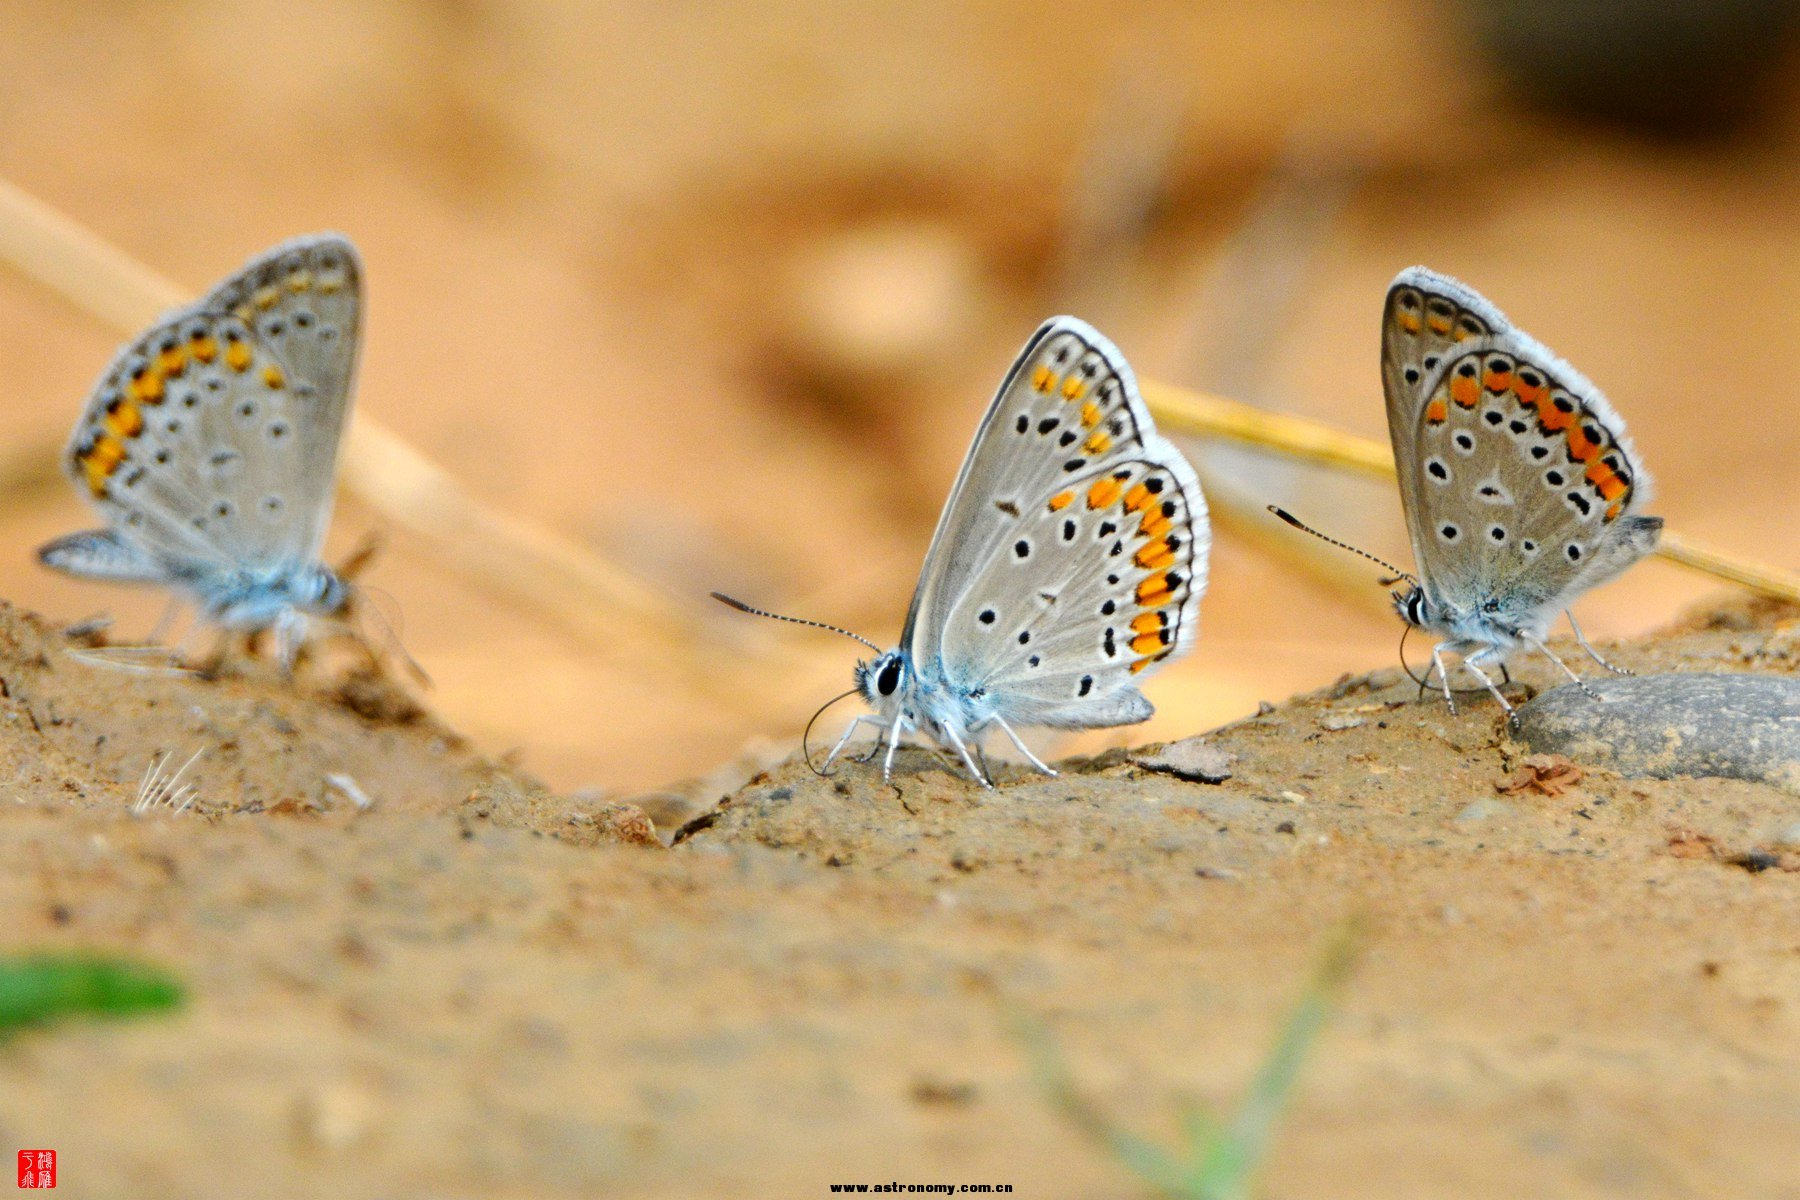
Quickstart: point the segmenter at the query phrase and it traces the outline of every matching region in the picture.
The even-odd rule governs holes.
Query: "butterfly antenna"
[[[383,549],[385,540],[381,532],[372,530],[365,534],[349,554],[335,569],[335,573],[345,582],[351,582],[366,569]]]
[[[849,637],[867,646],[878,654],[882,653],[881,648],[868,639],[843,628],[826,623],[783,615],[755,608],[722,593],[715,591],[710,593],[712,598],[734,609],[748,614],[830,631]]]
[[[857,694],[857,689],[853,688],[826,702],[809,720],[803,732],[802,745],[804,760],[811,771],[821,778],[828,778],[827,774],[814,765],[810,756],[809,738],[811,730],[819,718],[830,708],[844,699]]]
[[[365,631],[365,624],[374,626],[374,641],[378,642],[396,658],[419,686],[430,689],[433,685],[431,678],[406,648],[402,639],[403,616],[397,601],[385,590],[363,585],[352,590],[351,623],[355,636],[367,645],[372,641]],[[386,600],[396,614],[391,619],[379,600]]]
[[[1419,582],[1415,576],[1364,550],[1329,536],[1307,525],[1280,507],[1269,504],[1268,510],[1286,523],[1331,545],[1360,556],[1384,568],[1391,574],[1391,578],[1382,581],[1383,587],[1404,580],[1415,585]]]

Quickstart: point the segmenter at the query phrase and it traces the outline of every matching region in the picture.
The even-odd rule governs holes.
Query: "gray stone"
[[[1627,776],[1660,778],[1721,777],[1763,782],[1800,794],[1800,678],[1770,675],[1704,673],[1589,680],[1589,687],[1600,695],[1598,702],[1571,684],[1540,695],[1518,709],[1517,735],[1537,753],[1560,752],[1580,764],[1603,767]]]
[[[1231,756],[1201,737],[1191,737],[1180,741],[1131,753],[1130,761],[1141,767],[1161,773],[1171,774],[1187,780],[1215,784],[1231,778]]]

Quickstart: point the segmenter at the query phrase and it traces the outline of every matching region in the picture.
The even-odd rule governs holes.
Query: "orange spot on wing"
[[[1173,522],[1158,509],[1152,511],[1145,516],[1141,523],[1138,531],[1141,536],[1148,538],[1160,536],[1171,528]]]
[[[1063,396],[1071,402],[1079,399],[1086,393],[1086,385],[1078,377],[1072,376],[1065,381],[1061,390]]]
[[[110,406],[104,419],[104,423],[109,432],[120,438],[131,438],[136,436],[142,431],[144,422],[141,411],[136,405],[125,400]]]
[[[1102,415],[1102,410],[1090,400],[1083,404],[1081,411],[1081,422],[1084,427],[1091,428],[1099,423]]]
[[[1629,485],[1619,476],[1614,473],[1597,485],[1603,498],[1608,501],[1614,501],[1619,500],[1629,492]]]
[[[1090,454],[1097,455],[1106,453],[1112,447],[1112,438],[1104,431],[1095,431],[1084,444],[1084,450]]]
[[[191,349],[193,358],[203,364],[210,364],[216,359],[218,347],[216,339],[206,334],[198,334],[191,341]]]
[[[248,345],[240,339],[228,335],[225,361],[230,368],[240,373],[248,369],[253,359],[253,353]]]
[[[1446,421],[1448,414],[1448,404],[1441,398],[1435,398],[1428,404],[1425,415],[1428,423],[1433,424],[1441,424]]]
[[[1574,412],[1564,412],[1556,407],[1546,390],[1536,389],[1539,393],[1539,399],[1534,402],[1540,423],[1545,430],[1556,432],[1568,428],[1576,418]]]
[[[1613,502],[1607,509],[1604,515],[1604,521],[1609,523],[1616,519],[1621,513],[1623,505],[1622,502]]]
[[[1153,494],[1144,484],[1138,483],[1126,494],[1125,509],[1129,512],[1138,512],[1145,508],[1151,501]]]
[[[1427,318],[1427,324],[1432,332],[1441,335],[1449,333],[1451,327],[1451,323],[1448,317],[1433,314]]]
[[[128,396],[134,401],[154,405],[162,403],[164,396],[164,381],[162,375],[154,369],[148,369],[132,379],[127,389]]]
[[[1504,392],[1513,385],[1514,376],[1510,370],[1505,370],[1489,368],[1483,375],[1483,386],[1488,390],[1494,392]]]
[[[1053,512],[1061,510],[1069,505],[1074,499],[1074,493],[1070,491],[1064,491],[1052,497],[1048,503],[1049,510]]]
[[[106,482],[124,459],[126,453],[124,443],[112,436],[102,436],[85,452],[77,457],[77,461],[84,475],[91,492],[96,496],[104,496]]]
[[[1573,423],[1568,434],[1570,452],[1576,460],[1585,463],[1593,462],[1601,453],[1602,447],[1600,443],[1589,439],[1583,426],[1578,423]]]
[[[1142,613],[1130,622],[1133,631],[1137,634],[1153,633],[1165,627],[1167,621],[1166,614],[1161,611]]]
[[[281,389],[285,384],[285,379],[283,373],[277,365],[271,363],[265,367],[262,373],[263,382],[271,389]]]
[[[1087,504],[1090,509],[1097,509],[1109,506],[1119,498],[1122,488],[1118,480],[1109,476],[1094,483],[1087,493]]]
[[[295,293],[303,292],[311,286],[312,280],[311,272],[304,270],[297,270],[288,277],[287,283],[290,290]]]
[[[1174,564],[1174,550],[1165,539],[1158,539],[1140,548],[1133,557],[1137,565],[1146,569],[1161,570]]]
[[[1040,365],[1033,374],[1032,381],[1034,389],[1041,393],[1050,391],[1054,383],[1054,375],[1048,367]]]
[[[1453,400],[1461,407],[1468,409],[1475,407],[1479,400],[1480,389],[1477,380],[1471,376],[1465,376],[1459,373],[1453,377],[1450,383],[1450,393]]]
[[[1160,659],[1160,656],[1142,658],[1135,661],[1131,664],[1130,669],[1131,673],[1136,674],[1146,669]]]
[[[1139,654],[1149,654],[1159,651],[1165,647],[1166,643],[1164,632],[1159,631],[1140,634],[1133,638],[1130,644],[1133,651]]]
[[[252,302],[258,310],[266,310],[272,307],[279,297],[279,289],[273,286],[265,286],[257,290],[252,296]]]
[[[1171,596],[1171,589],[1166,571],[1149,576],[1138,584],[1135,595],[1139,604],[1148,607],[1159,605]]]
[[[1418,334],[1421,329],[1421,321],[1418,313],[1400,309],[1396,316],[1396,322],[1402,330],[1410,334]]]
[[[155,370],[166,377],[179,377],[185,370],[188,359],[188,352],[186,348],[179,344],[161,352],[156,361]]]

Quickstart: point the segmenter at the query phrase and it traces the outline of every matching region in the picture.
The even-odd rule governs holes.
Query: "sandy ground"
[[[192,1004],[175,1018],[34,1033],[0,1048],[0,1144],[57,1148],[69,1197],[826,1196],[830,1182],[1009,1182],[1020,1196],[1103,1198],[1136,1194],[1117,1168],[1065,1127],[1036,1090],[1006,1019],[1018,1010],[1041,1016],[1094,1096],[1126,1122],[1167,1135],[1182,1096],[1225,1103],[1248,1078],[1323,935],[1350,914],[1369,923],[1365,961],[1309,1067],[1265,1181],[1269,1197],[1800,1196],[1800,857],[1755,872],[1733,862],[1800,818],[1800,799],[1756,784],[1634,781],[1590,771],[1563,794],[1497,792],[1522,758],[1487,703],[1452,716],[1393,671],[1342,680],[1215,734],[1235,773],[1217,786],[1146,772],[1113,751],[1046,781],[1006,767],[999,791],[973,790],[922,752],[906,752],[893,786],[859,765],[823,781],[792,759],[719,800],[689,794],[690,820],[656,839],[636,809],[552,793],[471,751],[387,686],[316,671],[292,687],[255,665],[216,681],[105,671],[68,654],[78,643],[11,609],[0,611],[0,765],[11,782],[0,818],[0,908],[11,944],[127,950],[171,966],[191,985]],[[1617,654],[1639,670],[1797,670],[1795,613],[1737,606]],[[202,748],[197,810],[134,818],[127,808],[150,757]],[[322,780],[350,774],[374,803],[363,811]],[[1524,687],[1550,682],[1528,663]]]

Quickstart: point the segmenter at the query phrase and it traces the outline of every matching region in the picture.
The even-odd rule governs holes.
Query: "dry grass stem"
[[[1345,433],[1307,418],[1269,412],[1238,401],[1150,380],[1140,380],[1141,391],[1159,427],[1177,435],[1222,438],[1351,473],[1387,479],[1396,476],[1390,448],[1381,442]],[[1771,566],[1748,561],[1665,529],[1656,553],[1662,559],[1745,588],[1758,594],[1791,602],[1800,602],[1800,575]]]

